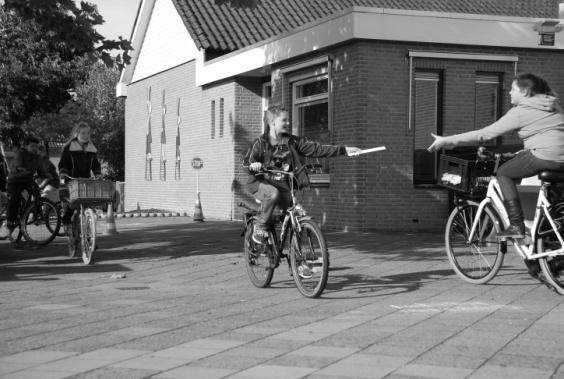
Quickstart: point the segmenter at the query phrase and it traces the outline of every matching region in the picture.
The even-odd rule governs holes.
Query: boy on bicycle
[[[272,106],[266,112],[266,127],[265,133],[253,141],[244,158],[243,166],[248,167],[251,174],[247,184],[249,190],[255,198],[261,201],[262,206],[253,234],[253,240],[257,243],[264,244],[268,235],[267,230],[272,225],[274,208],[278,206],[282,209],[286,209],[291,203],[291,196],[289,184],[286,176],[281,177],[269,175],[254,176],[252,172],[259,172],[263,167],[286,171],[293,171],[295,175],[298,189],[309,186],[309,180],[304,163],[304,157],[313,157],[317,158],[350,155],[361,150],[355,147],[348,147],[341,145],[325,145],[312,141],[305,137],[300,137],[290,134],[289,112],[280,106]]]
[[[75,133],[73,138],[64,146],[60,162],[58,166],[61,180],[69,179],[69,177],[76,178],[91,178],[91,173],[96,177],[101,176],[101,166],[97,157],[97,150],[91,140],[91,129],[88,123],[82,121],[77,124]],[[71,220],[74,209],[70,203],[66,208],[62,220],[62,224],[68,226],[71,222]]]
[[[19,224],[19,220],[17,219],[22,197],[22,192],[27,189],[31,188],[34,174],[38,173],[41,177],[43,174],[42,159],[39,154],[39,140],[33,136],[29,136],[24,139],[24,145],[15,155],[11,171],[8,176],[7,183],[8,206],[7,213],[7,225],[10,235],[15,228]]]

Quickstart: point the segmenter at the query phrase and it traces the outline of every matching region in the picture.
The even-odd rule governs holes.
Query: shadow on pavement
[[[436,270],[406,273],[378,277],[370,275],[360,274],[355,273],[338,275],[334,274],[335,270],[330,270],[330,278],[323,296],[324,298],[341,297],[336,295],[340,292],[347,293],[347,297],[352,298],[382,296],[388,296],[392,294],[396,294],[405,293],[417,290],[423,286],[427,281],[434,281],[447,276],[451,276],[455,273],[451,270]]]

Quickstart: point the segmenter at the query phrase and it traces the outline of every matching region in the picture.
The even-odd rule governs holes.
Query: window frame
[[[434,158],[434,175],[433,179],[425,180],[416,179],[415,170],[416,167],[415,162],[416,158],[415,156],[416,148],[417,124],[416,126],[417,94],[416,85],[417,81],[432,81],[437,83],[435,91],[436,101],[434,110],[435,126],[436,128],[433,132],[438,135],[443,135],[443,119],[444,115],[443,111],[444,93],[444,88],[445,84],[444,79],[444,69],[415,68],[413,74],[413,85],[414,89],[413,94],[412,110],[413,124],[413,143],[412,147],[413,151],[413,159],[412,166],[413,170],[412,177],[412,181],[414,188],[433,188],[438,187],[437,182],[437,176],[438,178],[440,152],[437,151],[433,152]],[[432,74],[436,75],[437,79],[418,78],[416,74]]]
[[[331,79],[329,73],[325,71],[316,70],[310,73],[292,77],[290,82],[291,88],[292,120],[292,127],[296,136],[304,136],[304,125],[301,124],[300,110],[308,106],[327,103],[328,119],[328,124],[327,128],[331,137],[333,132],[331,92]],[[313,187],[326,187],[330,185],[330,175],[328,163],[325,158],[320,158],[322,163],[322,173],[309,173],[310,182]],[[298,97],[299,87],[311,83],[322,81],[327,80],[327,92],[308,96]]]

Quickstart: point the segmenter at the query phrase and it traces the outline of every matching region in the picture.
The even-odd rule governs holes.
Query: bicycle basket
[[[91,203],[98,203],[113,202],[115,190],[115,182],[111,181],[84,179],[74,179],[69,184],[69,198],[72,203],[77,201]]]
[[[438,178],[438,185],[442,186],[449,189],[473,196],[479,196],[486,192],[489,182],[494,175],[494,169],[495,163],[486,161],[476,161],[476,159],[468,159],[461,157],[450,156],[442,154],[440,160]]]

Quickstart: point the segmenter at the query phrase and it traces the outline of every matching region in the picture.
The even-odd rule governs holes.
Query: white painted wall
[[[154,6],[142,46],[141,46],[132,80],[134,82],[148,77],[171,68],[195,59],[198,54],[198,50],[182,20],[171,0],[156,0]]]

